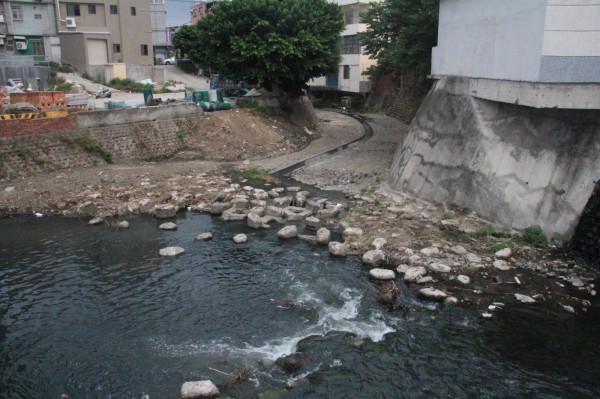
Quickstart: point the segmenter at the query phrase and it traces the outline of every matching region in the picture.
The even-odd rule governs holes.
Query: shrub
[[[547,244],[547,240],[540,226],[531,226],[522,230],[519,240],[530,245],[538,247],[543,246]]]

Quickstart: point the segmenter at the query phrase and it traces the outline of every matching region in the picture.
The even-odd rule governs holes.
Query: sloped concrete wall
[[[595,181],[600,179],[600,111],[538,109],[477,99],[468,95],[469,80],[459,78],[443,78],[437,82],[426,98],[412,123],[407,137],[397,150],[390,170],[389,185],[394,190],[410,192],[428,200],[451,203],[474,210],[483,217],[517,228],[540,225],[548,237],[560,241],[567,241],[573,234],[581,214],[594,189]]]

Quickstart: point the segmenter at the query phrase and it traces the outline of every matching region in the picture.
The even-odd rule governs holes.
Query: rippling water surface
[[[513,306],[491,321],[482,321],[476,308],[443,308],[415,299],[414,290],[401,285],[402,299],[411,309],[408,316],[388,311],[375,303],[375,288],[359,258],[337,259],[329,257],[326,249],[295,240],[282,242],[276,238],[276,229],[249,232],[243,224],[225,223],[214,217],[189,213],[178,218],[178,231],[166,232],[156,228],[160,222],[151,218],[132,219],[129,230],[115,230],[107,226],[89,227],[83,221],[48,218],[17,218],[0,220],[0,398],[58,398],[63,392],[73,398],[177,398],[183,381],[212,379],[227,396],[246,398],[268,391],[281,397],[381,398],[488,397],[592,398],[600,396],[600,347],[598,313],[575,317],[540,307]],[[299,349],[304,353],[306,364],[297,374],[288,375],[273,363],[279,357]],[[241,385],[229,385],[228,379],[208,367],[228,372],[250,368],[254,377]],[[176,259],[158,257],[160,247],[179,245],[187,251]],[[230,238],[239,231],[249,234],[249,243],[237,245]],[[215,239],[205,242],[195,241],[196,234],[211,230]],[[288,391],[281,387],[293,380],[297,387]]]

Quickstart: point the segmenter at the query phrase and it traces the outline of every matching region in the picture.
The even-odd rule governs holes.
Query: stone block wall
[[[146,160],[169,157],[182,149],[181,132],[190,133],[201,124],[202,110],[194,104],[179,104],[170,106],[84,112],[54,119],[0,121],[0,176],[10,176],[27,175],[36,172],[102,164],[107,162],[107,156],[115,162],[127,160]]]

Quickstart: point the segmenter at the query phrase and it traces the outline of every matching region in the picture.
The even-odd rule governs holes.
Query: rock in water
[[[493,262],[493,266],[497,269],[503,271],[511,270],[509,269],[511,268],[506,261],[502,260],[496,260]]]
[[[372,277],[379,280],[391,280],[395,279],[395,275],[394,271],[386,269],[378,268],[373,268],[375,269],[371,269],[369,273],[371,277]]]
[[[186,382],[182,385],[181,390],[181,399],[193,399],[210,398],[214,398],[218,397],[220,393],[217,387],[209,380],[198,381]]]
[[[298,235],[297,227],[294,225],[289,225],[291,226],[286,226],[279,230],[278,233],[278,237],[281,238],[287,239],[295,237]]]
[[[285,371],[289,373],[293,373],[299,370],[303,367],[305,363],[305,359],[301,353],[295,353],[290,355],[280,357],[276,360],[276,364],[280,367]]]
[[[316,234],[316,238],[317,244],[322,245],[328,245],[331,240],[331,232],[326,228],[322,227],[317,230]]]
[[[100,217],[98,217],[91,219],[88,223],[88,225],[98,225],[104,222],[104,218]]]
[[[170,204],[162,204],[160,205],[156,205],[154,210],[156,218],[161,219],[171,218],[175,217],[177,210],[177,209],[174,205]]]
[[[514,294],[516,299],[521,302],[524,303],[528,304],[529,303],[536,303],[536,300],[529,296],[516,293],[517,294]]]
[[[370,265],[377,265],[383,262],[385,258],[385,253],[381,250],[371,250],[362,255],[362,259],[363,263]]]
[[[404,277],[404,281],[407,282],[415,282],[426,274],[426,270],[424,267],[418,266],[420,267],[412,267],[405,271]]]
[[[207,240],[211,240],[213,237],[212,233],[208,232],[207,232],[199,234],[196,238],[198,240],[203,240],[203,241]]]
[[[349,246],[343,243],[332,241],[328,243],[328,249],[331,255],[336,256],[347,256],[349,250]]]
[[[470,279],[468,276],[464,275],[459,275],[456,280],[465,285],[469,284],[471,280]]]
[[[129,222],[127,221],[120,221],[117,226],[120,229],[125,229],[129,228]]]
[[[424,288],[420,290],[419,291],[419,296],[422,298],[435,301],[443,301],[446,297],[447,299],[448,295],[442,291],[435,289],[431,287],[427,287],[429,288]]]
[[[243,243],[247,242],[247,236],[244,234],[238,234],[233,237],[233,241],[236,243]]]
[[[185,251],[182,247],[178,247],[174,246],[176,247],[168,247],[160,249],[159,254],[162,256],[175,256],[184,253]]]
[[[252,228],[257,229],[259,229],[263,227],[263,221],[262,221],[260,216],[254,213],[249,213],[247,217],[247,225]]]
[[[163,223],[159,225],[159,229],[164,230],[169,230],[169,231],[178,229],[176,224],[171,222],[166,222],[168,223]]]
[[[360,238],[363,234],[363,230],[359,228],[351,227],[347,227],[343,232],[343,238],[345,241],[349,239],[356,239]]]

